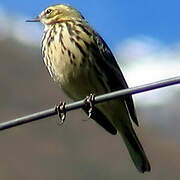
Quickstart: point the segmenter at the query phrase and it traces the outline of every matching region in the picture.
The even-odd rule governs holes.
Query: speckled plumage
[[[39,15],[39,19],[45,26],[44,34],[42,42],[42,55],[47,68],[52,77],[62,88],[66,92],[68,96],[74,100],[79,100],[84,98],[91,93],[98,95],[113,91],[119,89],[123,89],[128,87],[123,75],[112,53],[104,41],[89,25],[81,14],[77,10],[70,6],[64,5],[54,5],[56,6],[51,6],[46,9]],[[92,118],[105,129],[112,134],[116,134],[118,132],[122,137],[127,147],[133,161],[135,165],[140,172],[150,171],[150,165],[143,149],[133,129],[131,121],[132,120],[138,125],[137,119],[133,102],[132,96],[127,96],[125,97],[109,101],[96,105],[93,112]],[[83,111],[87,112],[86,107]]]

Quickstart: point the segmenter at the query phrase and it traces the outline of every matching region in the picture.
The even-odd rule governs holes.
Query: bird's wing
[[[97,65],[106,76],[106,80],[111,91],[119,90],[120,89],[124,89],[128,88],[128,86],[124,77],[113,55],[111,51],[103,39],[96,33],[96,36],[94,36],[94,42],[96,43],[93,47],[93,43],[92,46],[93,50],[95,54],[94,55],[98,61],[96,61]],[[138,122],[136,114],[134,105],[133,100],[131,95],[129,95],[124,97],[125,99],[126,104],[132,120],[138,127]]]

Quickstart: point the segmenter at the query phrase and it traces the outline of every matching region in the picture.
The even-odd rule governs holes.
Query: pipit
[[[69,97],[75,101],[83,99],[90,94],[94,94],[98,95],[103,94],[117,90],[128,88],[128,86],[122,73],[110,49],[100,35],[94,30],[92,28],[84,18],[81,13],[74,8],[68,5],[64,5],[60,4],[51,6],[46,9],[35,19],[29,20],[29,22],[39,22],[43,23],[45,27],[42,42],[42,55],[46,66],[51,76],[61,87]],[[138,122],[132,97],[130,94],[129,96],[123,97],[113,100],[108,101],[95,105],[92,112],[91,117],[106,130],[110,133],[114,135],[118,133],[120,134],[126,145],[130,155],[137,169],[141,172],[150,171],[150,164],[132,126],[131,119],[138,127]],[[84,111],[88,114],[88,109],[84,107]]]

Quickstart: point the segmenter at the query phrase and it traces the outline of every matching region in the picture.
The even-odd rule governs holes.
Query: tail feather
[[[147,158],[142,146],[135,133],[135,132],[131,126],[131,129],[127,131],[127,128],[126,131],[121,131],[120,134],[121,134],[124,141],[126,145],[130,155],[136,167],[140,172],[144,173],[146,171],[150,171],[151,169],[150,164]]]
[[[131,118],[130,118],[128,110],[124,102],[125,101],[119,101],[118,99],[116,100],[112,100],[107,103],[98,104],[97,107],[104,113],[107,118],[117,130],[122,137],[126,145],[130,155],[136,167],[139,171],[143,173],[146,171],[150,171],[151,169],[150,164],[147,158],[142,146],[139,141],[137,136],[136,135],[131,123]],[[113,109],[113,111],[109,111],[111,110],[109,108]]]

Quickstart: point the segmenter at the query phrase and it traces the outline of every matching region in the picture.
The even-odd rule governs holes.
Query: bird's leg
[[[95,101],[95,94],[90,94],[88,97],[87,95],[84,101],[86,108],[87,106],[88,112],[88,118],[91,118],[93,112]]]
[[[64,102],[60,102],[59,105],[58,104],[55,108],[55,112],[56,111],[59,117],[59,120],[58,118],[57,123],[58,125],[62,125],[64,123],[66,116],[66,108],[65,107],[66,103]]]

